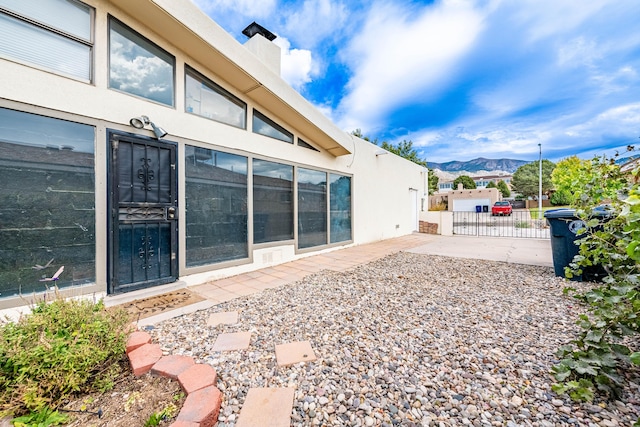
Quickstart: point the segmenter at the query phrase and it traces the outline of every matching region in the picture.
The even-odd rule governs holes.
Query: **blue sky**
[[[428,162],[467,161],[479,157],[537,160],[541,143],[543,158],[556,161],[574,154],[587,159],[596,154],[613,154],[615,149],[640,142],[640,0],[394,0],[193,0],[200,8],[242,44],[247,40],[240,32],[254,20],[274,33],[283,52],[282,75],[294,88],[345,131],[361,129],[364,135],[394,143],[409,139]]]

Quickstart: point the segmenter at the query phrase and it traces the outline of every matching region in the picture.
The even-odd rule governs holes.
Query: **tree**
[[[439,177],[436,175],[434,170],[430,168],[428,168],[428,194],[431,195],[437,192],[438,190]]]
[[[497,184],[497,187],[501,193],[503,197],[510,197],[511,193],[511,192],[508,185],[502,180],[499,180]]]
[[[592,166],[592,162],[585,160],[581,160],[576,156],[572,156],[559,161],[551,175],[552,182],[557,193],[562,192],[561,197],[568,197],[568,203],[562,204],[569,204],[575,201],[575,195],[579,192],[583,191],[590,175],[590,170]]]
[[[573,201],[574,197],[572,193],[565,189],[560,189],[562,190],[557,190],[552,194],[551,199],[551,204],[555,206],[561,206],[570,205]]]
[[[381,148],[415,163],[423,167],[427,167],[427,161],[419,157],[417,150],[413,148],[413,142],[410,140],[404,140],[397,145],[384,141],[380,144]],[[435,174],[434,170],[428,167],[428,193],[431,194],[437,192],[439,179]],[[363,135],[361,130],[359,128],[351,132],[354,136],[358,137],[374,144],[378,146],[378,139],[372,140],[367,136]]]
[[[422,166],[426,167],[427,163],[425,160],[418,157],[418,152],[413,147],[413,142],[410,140],[404,140],[396,145],[394,145],[385,141],[382,142],[381,147],[382,148],[388,151]]]
[[[490,181],[486,186],[485,188],[498,188],[495,182],[494,181]]]
[[[385,141],[382,142],[381,147],[386,150],[397,155],[415,163],[421,166],[427,167],[427,162],[419,157],[417,150],[413,148],[413,142],[410,140],[405,140],[396,145],[394,145]],[[431,194],[437,192],[439,179],[435,174],[434,170],[428,167],[428,193]]]
[[[352,136],[353,135],[364,140],[372,143],[376,145],[378,145],[378,139],[372,140],[367,136],[363,135],[363,134],[360,128],[358,128],[351,132]]]
[[[452,185],[454,190],[458,189],[458,184],[462,182],[464,190],[465,189],[476,189],[476,185],[472,178],[468,176],[464,175],[461,175],[454,180]]]
[[[511,183],[515,191],[525,196],[536,196],[539,192],[539,161],[535,161],[524,165],[517,169],[513,176]],[[543,194],[554,188],[551,179],[551,174],[555,168],[555,164],[549,160],[543,159],[542,162],[542,190]]]

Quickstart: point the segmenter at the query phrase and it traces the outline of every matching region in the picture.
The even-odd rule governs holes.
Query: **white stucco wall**
[[[419,210],[420,199],[425,192],[424,168],[392,154],[376,155],[380,148],[339,129],[235,40],[210,21],[188,0],[141,0],[131,3],[113,0],[129,7],[140,7],[140,3],[155,3],[187,20],[190,27],[202,31],[202,37],[241,64],[248,74],[261,81],[279,100],[303,115],[305,119],[282,120],[283,110],[273,111],[223,79],[170,41],[160,36],[162,27],[155,32],[107,0],[84,0],[88,4],[96,8],[94,60],[94,82],[88,83],[65,77],[31,66],[0,58],[0,106],[88,124],[96,128],[95,162],[96,180],[96,284],[91,290],[106,290],[107,205],[107,128],[152,137],[152,131],[134,129],[128,124],[131,118],[146,114],[157,125],[169,131],[164,140],[178,142],[178,194],[184,194],[184,145],[191,144],[234,153],[352,176],[352,208],[353,242],[348,244],[363,244],[408,234],[416,230],[414,198],[417,191]],[[175,107],[168,107],[108,88],[107,14],[111,14],[175,56]],[[189,65],[248,104],[248,129],[240,129],[185,113],[184,84],[185,64]],[[297,253],[293,245],[275,245],[253,250],[251,262],[222,269],[214,265],[206,267],[206,272],[187,271],[184,266],[184,245],[180,245],[180,279],[190,283],[198,283],[337,248],[329,247],[313,252]],[[315,141],[307,135],[310,121],[351,153],[337,157],[325,150],[317,152],[260,135],[251,132],[251,111],[254,107],[311,144]],[[179,203],[181,242],[184,238],[185,222],[184,203]]]

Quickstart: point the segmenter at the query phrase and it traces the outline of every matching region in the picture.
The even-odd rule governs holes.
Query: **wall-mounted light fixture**
[[[143,129],[147,125],[151,126],[155,136],[157,140],[158,139],[162,138],[168,134],[167,131],[151,122],[148,116],[144,115],[130,119],[130,125],[137,129]]]
[[[382,149],[377,151],[374,154],[377,156],[389,154],[389,152],[385,150]]]

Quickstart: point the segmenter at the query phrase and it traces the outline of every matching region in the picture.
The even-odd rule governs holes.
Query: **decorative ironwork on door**
[[[138,178],[144,183],[142,188],[146,191],[151,191],[150,183],[154,178],[155,174],[153,169],[150,168],[151,159],[147,158],[141,158],[142,166],[138,171]]]
[[[111,165],[111,204],[113,213],[110,224],[112,238],[111,245],[110,292],[122,292],[175,281],[177,277],[177,214],[176,148],[174,144],[142,138],[134,138],[114,133],[110,137],[112,158]]]

